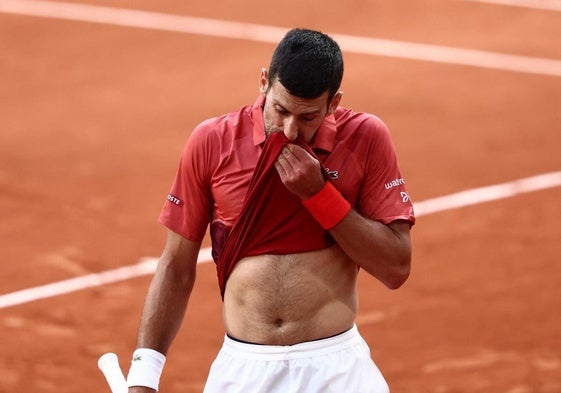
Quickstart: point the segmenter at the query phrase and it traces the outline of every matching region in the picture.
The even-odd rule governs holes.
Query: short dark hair
[[[330,37],[322,32],[306,29],[297,28],[289,31],[280,42],[274,52],[270,63],[268,81],[270,87],[277,78],[290,94],[298,97],[310,99],[316,98],[328,91],[328,101],[336,94],[341,84],[344,66],[342,53],[338,44]]]

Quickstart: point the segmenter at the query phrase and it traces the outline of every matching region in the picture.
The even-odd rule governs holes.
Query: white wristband
[[[151,388],[158,391],[159,381],[164,365],[166,358],[164,355],[152,349],[146,348],[139,348],[134,351],[130,369],[128,374],[127,381],[128,387],[137,386],[143,386]]]

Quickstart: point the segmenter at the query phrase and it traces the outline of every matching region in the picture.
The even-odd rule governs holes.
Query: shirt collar
[[[336,123],[334,114],[328,114],[325,118],[320,127],[314,136],[310,144],[310,147],[315,150],[317,149],[332,152],[335,143],[336,131]],[[263,115],[263,111],[265,100],[264,96],[260,95],[252,106],[253,132],[254,145],[256,146],[262,144],[266,139]]]
[[[332,152],[335,144],[336,132],[336,125],[335,116],[332,114],[328,114],[325,118],[320,127],[314,136],[309,146],[314,150],[322,150],[328,152]]]

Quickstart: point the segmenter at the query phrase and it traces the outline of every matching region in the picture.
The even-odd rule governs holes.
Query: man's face
[[[265,131],[267,135],[277,132],[283,132],[289,140],[296,140],[299,135],[303,137],[306,142],[310,142],[327,114],[332,112],[337,107],[340,97],[340,92],[336,95],[329,105],[327,99],[328,95],[327,91],[317,98],[311,99],[302,98],[291,95],[277,79],[270,87],[267,81],[267,73],[264,69],[261,74],[260,85],[260,92],[265,96],[265,100],[263,116],[264,116]]]

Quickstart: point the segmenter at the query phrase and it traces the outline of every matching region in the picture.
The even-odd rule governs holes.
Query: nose
[[[295,118],[292,116],[290,116],[284,119],[283,131],[285,135],[289,140],[293,141],[297,139],[298,135],[298,127]]]

